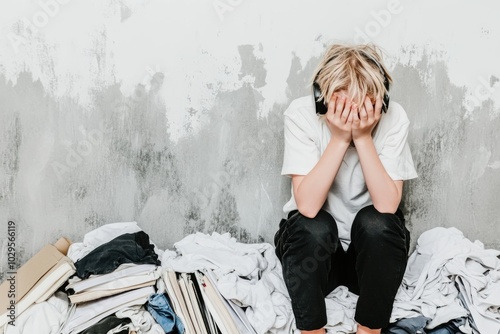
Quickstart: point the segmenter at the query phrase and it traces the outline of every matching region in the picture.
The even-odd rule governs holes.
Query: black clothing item
[[[149,236],[143,231],[121,235],[110,241],[96,248],[75,263],[76,271],[77,276],[82,279],[87,279],[90,275],[101,274],[106,274],[114,271],[119,266],[124,263],[147,264],[154,264],[159,266],[162,263],[158,260],[158,256],[154,251],[154,246],[149,243]]]
[[[109,330],[131,323],[131,319],[127,318],[119,318],[114,315],[111,315],[101,320],[96,324],[84,330],[79,334],[100,334],[107,333]],[[119,334],[128,334],[130,330],[126,329],[116,333]]]
[[[370,328],[383,328],[388,325],[395,296],[403,277],[406,267],[410,240],[409,233],[404,224],[404,217],[399,209],[395,214],[378,212],[372,204],[360,210],[355,217],[351,230],[351,242],[346,252],[341,246],[335,219],[327,212],[321,209],[315,218],[308,218],[296,211],[290,212],[288,219],[283,219],[274,238],[276,253],[282,264],[283,274],[291,300],[297,328],[303,330],[313,330],[323,328],[327,322],[326,308],[324,298],[339,285],[344,285],[352,292],[359,295],[355,316],[357,322]]]

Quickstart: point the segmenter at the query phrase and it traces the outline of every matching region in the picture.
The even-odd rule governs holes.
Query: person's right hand
[[[328,104],[328,110],[326,114],[326,122],[333,138],[339,139],[348,143],[350,143],[352,139],[352,128],[353,114],[358,112],[356,105],[352,103],[348,97],[334,93]]]

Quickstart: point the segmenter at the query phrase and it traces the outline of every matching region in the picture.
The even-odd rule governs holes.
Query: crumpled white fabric
[[[410,257],[403,281],[397,293],[391,318],[391,322],[401,319],[421,315],[432,319],[427,328],[433,328],[440,324],[456,318],[467,317],[469,309],[480,333],[500,333],[500,261],[498,257],[500,251],[494,250],[485,250],[483,244],[478,241],[472,242],[464,237],[463,233],[455,228],[446,228],[438,227],[423,233],[418,240],[416,249]],[[464,306],[459,297],[461,292],[469,304]],[[472,328],[469,324],[462,329],[466,333],[472,333]],[[455,283],[460,287],[460,291]]]
[[[219,280],[216,284],[218,289],[223,296],[246,308],[246,314],[250,322],[258,333],[290,333],[293,329],[293,317],[290,300],[282,276],[281,265],[275,254],[274,247],[267,243],[251,244],[239,243],[227,233],[221,235],[215,232],[211,236],[201,233],[191,234],[173,245],[178,253],[166,251],[162,259],[162,267],[171,268],[178,272],[191,272],[204,269],[213,269]]]
[[[91,231],[85,234],[83,242],[77,243],[72,243],[69,248],[67,256],[74,262],[82,258],[99,246],[108,242],[121,235],[129,233],[135,233],[143,230],[137,225],[137,222],[118,222],[114,223],[106,224]],[[163,254],[162,250],[155,246],[155,251],[161,259]],[[150,243],[154,245],[154,244],[150,237]]]
[[[355,333],[357,329],[357,325],[354,319],[355,310],[358,297],[357,295],[351,292],[344,286],[339,286],[327,296],[325,300],[327,313],[327,325],[324,327],[327,329],[327,333],[335,333],[344,334]]]
[[[5,334],[41,333],[46,334],[59,334],[59,330],[66,317],[69,306],[68,296],[62,292],[57,292],[46,301],[39,303],[32,304],[21,314],[16,319],[15,326],[5,325]]]
[[[112,334],[116,332],[119,332],[124,329],[129,329],[129,331],[134,331],[138,334],[165,334],[163,329],[154,319],[151,314],[140,305],[136,305],[119,310],[115,313],[116,317],[121,318],[127,318],[131,319],[131,323],[127,324],[115,329],[111,332],[106,333],[108,334]]]

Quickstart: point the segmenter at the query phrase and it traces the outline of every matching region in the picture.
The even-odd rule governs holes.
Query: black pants
[[[350,291],[359,295],[356,308],[355,319],[358,323],[373,329],[386,327],[389,323],[393,302],[406,268],[410,238],[409,233],[404,224],[404,217],[399,209],[396,214],[380,213],[371,205],[360,210],[355,217],[351,230],[351,244],[345,252],[339,241],[336,223],[330,214],[322,210],[312,219],[304,216],[297,211],[292,211],[287,219],[283,219],[274,238],[276,253],[282,264],[284,278],[291,300],[297,328],[303,330],[320,329],[326,325],[327,318],[324,298],[339,285],[347,286]]]

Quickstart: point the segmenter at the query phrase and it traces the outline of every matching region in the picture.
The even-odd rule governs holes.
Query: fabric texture
[[[331,134],[324,120],[316,115],[314,102],[311,96],[306,96],[293,101],[285,112],[284,136],[285,141],[283,167],[281,171],[282,175],[307,175],[316,164],[325,150],[331,138]],[[348,147],[343,160],[323,207],[337,222],[339,237],[343,247],[346,251],[350,241],[350,228],[356,214],[361,208],[372,204],[365,182],[358,155],[355,147]],[[373,134],[373,141],[379,157],[387,172],[395,180],[407,180],[417,177],[407,140],[409,124],[408,118],[402,106],[392,100],[388,112],[382,116]],[[284,205],[283,210],[285,214],[297,209],[292,188],[291,199]]]
[[[46,301],[39,303],[32,304],[21,314],[16,319],[15,326],[13,326],[6,324],[5,329],[5,334],[41,333],[48,334],[59,334],[61,330],[59,330],[67,316],[69,303],[67,295],[62,292],[58,291]]]
[[[148,300],[147,309],[151,314],[157,323],[160,324],[164,331],[168,334],[172,333],[175,334],[180,334],[184,333],[184,327],[181,321],[177,315],[173,311],[167,298],[164,294],[155,294],[150,296]]]
[[[118,327],[118,328],[130,323],[130,319],[122,319],[118,318],[114,315],[110,315],[92,326],[81,332],[81,334],[102,334],[107,333],[112,330]],[[119,329],[118,331],[114,331],[114,333],[121,334],[128,334],[128,329]]]
[[[416,249],[409,258],[408,267],[395,299],[395,310],[392,315],[392,322],[405,318],[421,315],[432,319],[426,328],[431,329],[455,319],[466,318],[470,315],[473,322],[468,321],[459,328],[464,333],[478,332],[483,333],[500,333],[500,262],[498,250],[484,249],[484,245],[478,241],[473,242],[464,237],[463,233],[455,228],[436,227],[423,233],[418,240]]]
[[[117,222],[103,225],[85,234],[82,242],[76,242],[71,244],[66,255],[75,262],[87,255],[90,252],[99,246],[108,242],[122,234],[138,232],[142,230],[137,224],[136,222]]]
[[[152,315],[148,311],[144,309],[144,306],[138,305],[133,306],[125,307],[116,312],[115,315],[119,318],[127,318],[131,320],[131,322],[123,327],[128,329],[130,333],[134,332],[138,334],[166,334],[160,324],[156,323]]]
[[[426,334],[425,328],[430,319],[422,316],[416,316],[418,317],[408,318],[402,319],[392,324],[382,331],[383,334]]]
[[[389,327],[382,331],[382,334],[459,334],[463,333],[460,328],[462,326],[466,324],[466,319],[464,318],[455,319],[448,322],[440,325],[433,329],[426,329],[427,324],[431,319],[421,316],[410,318],[406,318],[399,320],[395,323],[391,324]]]
[[[123,263],[148,264],[161,265],[157,255],[154,250],[154,246],[149,241],[149,237],[143,230],[132,234],[127,233],[119,236],[108,242],[96,248],[81,259],[75,263],[76,271],[77,276],[83,279],[87,279],[90,275],[105,274],[112,272]]]

